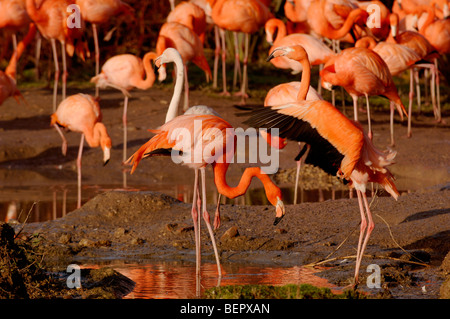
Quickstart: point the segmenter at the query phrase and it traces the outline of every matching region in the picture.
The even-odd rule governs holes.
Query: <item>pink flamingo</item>
[[[76,0],[76,3],[80,8],[81,15],[84,21],[90,22],[92,25],[94,39],[96,68],[95,75],[98,75],[100,70],[100,56],[97,25],[106,23],[112,17],[120,14],[129,15],[134,19],[134,9],[129,5],[119,0]],[[95,96],[97,97],[99,93],[97,86],[96,89]]]
[[[151,62],[158,56],[153,52],[149,52],[144,55],[143,59],[130,54],[123,54],[114,56],[107,60],[102,67],[101,73],[91,79],[91,82],[96,83],[96,88],[101,88],[112,87],[121,91],[124,96],[124,108],[122,120],[124,133],[123,138],[123,161],[127,160],[127,116],[128,100],[130,96],[129,90],[136,88],[146,90],[154,85],[155,77]]]
[[[107,164],[110,158],[111,140],[107,132],[105,125],[101,122],[102,114],[97,100],[93,97],[89,95],[80,93],[68,97],[60,103],[55,113],[51,114],[51,124],[61,136],[63,142],[62,147],[62,153],[65,157],[67,150],[67,141],[62,131],[59,126],[64,127],[72,131],[81,133],[81,137],[77,160],[78,192],[78,197],[77,208],[81,207],[81,161],[84,141],[85,137],[89,147],[101,147],[103,154],[103,165]]]

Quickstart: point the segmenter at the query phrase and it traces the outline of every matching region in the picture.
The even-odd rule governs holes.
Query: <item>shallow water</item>
[[[76,185],[60,184],[62,185],[42,186],[8,187],[0,187],[0,221],[5,221],[8,217],[8,212],[16,219],[20,222],[41,222],[51,220],[62,217],[77,208],[77,199],[78,193]],[[331,199],[349,198],[349,192],[344,190],[329,190],[323,189],[305,190],[300,188],[298,194],[298,203],[309,202],[318,202]],[[190,203],[192,199],[192,185],[174,185],[173,187],[164,189],[147,187],[142,185],[138,186],[129,185],[125,190],[134,191],[158,191],[166,194],[186,203]],[[270,205],[265,195],[263,188],[251,188],[244,196],[231,200],[222,197],[221,202],[225,204],[250,205]],[[118,190],[124,190],[122,185],[84,185],[82,188],[82,205],[91,199],[100,194],[107,191]],[[293,188],[281,188],[284,195],[285,204],[293,203]],[[207,192],[209,204],[217,203],[219,193],[215,190]]]
[[[197,282],[195,272],[195,264],[184,262],[158,262],[146,264],[120,263],[107,265],[137,283],[134,290],[124,298],[129,299],[173,299],[196,298],[202,295],[205,290],[220,285],[235,285],[258,284],[278,285],[295,284],[311,284],[320,287],[330,288],[333,292],[338,293],[339,288],[331,284],[326,280],[315,275],[320,269],[309,268],[296,266],[292,267],[271,267],[258,265],[240,264],[222,264],[223,275],[219,282],[217,275],[217,265],[212,263],[203,263],[201,267],[201,278]],[[101,266],[95,265],[83,265],[82,268],[96,268]]]

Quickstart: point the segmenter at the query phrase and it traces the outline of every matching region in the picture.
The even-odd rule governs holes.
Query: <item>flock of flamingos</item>
[[[203,147],[223,151],[187,164],[195,173],[192,213],[196,243],[197,275],[200,270],[200,214],[206,223],[214,247],[219,277],[221,268],[209,215],[206,209],[205,166],[212,162],[216,187],[221,195],[234,198],[245,193],[253,176],[263,181],[267,197],[276,210],[276,225],[286,213],[281,191],[259,167],[252,167],[245,170],[238,186],[232,187],[226,183],[227,156],[233,156],[235,149],[226,151],[226,144],[235,138],[231,125],[211,108],[202,105],[190,107],[187,63],[191,62],[203,70],[207,79],[212,79],[214,88],[218,87],[219,62],[222,61],[222,95],[231,95],[227,88],[225,32],[233,32],[234,48],[239,48],[237,33],[244,33],[244,51],[242,71],[238,50],[235,55],[234,86],[239,75],[241,87],[237,94],[245,105],[248,84],[247,67],[250,36],[264,27],[267,40],[272,45],[267,58],[275,67],[301,74],[301,82],[282,83],[268,92],[263,107],[251,109],[244,123],[256,128],[269,129],[262,135],[272,147],[284,148],[287,139],[299,142],[300,151],[296,159],[298,171],[302,160],[319,167],[329,174],[337,176],[356,191],[361,215],[361,221],[354,280],[357,286],[360,264],[374,224],[366,195],[366,185],[370,182],[378,183],[397,200],[399,194],[387,167],[393,163],[396,152],[391,150],[383,152],[373,146],[370,118],[369,96],[383,96],[390,100],[391,145],[394,145],[393,120],[395,111],[408,118],[408,135],[411,136],[411,114],[414,95],[414,81],[419,96],[418,68],[424,68],[431,87],[432,104],[436,121],[441,121],[438,58],[450,52],[450,33],[449,4],[448,0],[396,0],[391,9],[379,1],[329,0],[287,0],[284,4],[285,17],[278,20],[270,10],[271,0],[212,0],[170,1],[172,9],[161,29],[155,46],[157,52],[148,52],[142,59],[128,53],[109,58],[100,69],[101,54],[98,43],[97,26],[108,21],[110,17],[121,14],[134,16],[134,9],[119,0],[0,0],[2,14],[0,27],[18,28],[29,25],[28,34],[18,43],[8,66],[1,74],[0,104],[11,95],[18,100],[21,95],[16,86],[16,69],[19,58],[38,30],[40,35],[51,42],[55,66],[52,124],[63,139],[62,154],[66,154],[67,144],[62,127],[82,134],[77,162],[79,185],[81,180],[81,157],[85,138],[89,147],[102,147],[105,165],[110,157],[111,140],[101,119],[101,111],[97,98],[100,88],[110,87],[120,90],[124,96],[124,142],[123,163],[132,166],[131,174],[143,158],[163,155],[170,156],[177,143],[171,135],[177,128],[184,128],[191,132],[192,146],[201,141]],[[174,92],[165,121],[152,138],[131,156],[127,157],[127,112],[129,93],[134,88],[145,90],[152,86],[156,78],[151,61],[158,67],[158,78],[163,81],[166,77],[165,64],[175,63],[176,77]],[[95,47],[96,75],[90,80],[96,84],[96,97],[82,93],[66,97],[67,64],[66,54],[87,58],[89,54],[84,32],[85,22],[92,24]],[[331,89],[341,85],[354,101],[354,118],[350,120],[320,95],[322,88]],[[392,77],[410,71],[409,106],[405,109]],[[204,55],[203,44],[208,36],[214,36],[216,46],[213,71]],[[362,96],[366,98],[369,131],[364,131],[358,120],[358,98]],[[320,80],[317,92],[311,85],[311,66],[320,66]],[[62,74],[59,68],[56,41],[60,41],[62,52]],[[221,132],[223,139],[212,139],[206,135],[213,128]],[[57,105],[59,74],[62,78],[62,102]],[[220,226],[220,212],[218,204],[213,225],[215,229]],[[184,115],[177,115],[184,90]],[[352,47],[340,50],[339,42],[352,43]],[[201,120],[201,130],[194,130],[195,120]],[[272,128],[279,129],[279,136],[269,134]],[[200,195],[199,178],[203,186]],[[71,10],[73,3],[79,6]],[[81,26],[75,26],[78,18]]]

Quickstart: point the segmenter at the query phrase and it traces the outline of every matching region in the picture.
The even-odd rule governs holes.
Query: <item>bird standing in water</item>
[[[373,229],[374,224],[366,195],[366,185],[370,182],[379,183],[392,196],[397,200],[399,193],[393,181],[393,176],[386,167],[392,164],[396,153],[392,151],[382,152],[376,148],[359,123],[350,120],[328,102],[323,100],[293,102],[282,105],[256,109],[250,112],[251,117],[244,122],[255,128],[278,128],[280,137],[307,143],[311,147],[305,162],[321,168],[330,175],[335,175],[347,182],[350,186],[356,189],[361,217],[360,233],[357,252],[354,281],[357,285],[361,260]],[[300,46],[278,48],[272,53],[274,57],[283,56],[302,61],[308,61],[307,52]],[[302,89],[307,89],[309,82],[302,79]],[[304,74],[308,63],[304,63]]]

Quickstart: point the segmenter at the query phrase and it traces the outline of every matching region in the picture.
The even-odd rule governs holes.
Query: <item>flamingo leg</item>
[[[56,124],[54,124],[54,126],[61,137],[63,142],[62,145],[62,154],[65,156],[67,152],[67,141],[62,131],[58,125]]]
[[[39,78],[39,63],[40,59],[41,47],[42,39],[39,33],[37,31],[35,39],[36,37],[35,60],[35,77],[37,81]]]
[[[216,89],[218,85],[218,69],[220,50],[220,40],[219,29],[217,25],[214,26],[215,42],[215,56],[214,60],[213,77],[213,88]]]
[[[195,169],[194,187],[193,192],[193,200],[191,213],[193,221],[196,251],[196,275],[199,276],[200,274],[201,255],[200,252],[200,236],[198,218],[199,217],[197,207],[196,207],[198,195],[198,169]]]
[[[222,91],[221,95],[229,96],[231,94],[227,91],[226,76],[226,51],[225,34],[225,30],[221,29],[220,28],[220,33],[222,44],[222,71],[223,89],[223,93]]]
[[[236,93],[235,95],[241,96],[241,102],[240,102],[243,106],[245,103],[245,99],[249,97],[248,96],[246,92],[248,79],[247,76],[248,63],[249,43],[249,34],[245,32],[245,48],[244,52],[243,69],[242,74],[243,72],[243,78],[241,84],[241,88],[240,92]]]
[[[233,32],[234,41],[235,55],[235,63],[233,81],[233,91],[236,87],[237,83],[237,78],[239,77],[240,79],[241,75],[240,63],[239,50],[239,45],[238,36],[237,32]]]
[[[369,206],[366,194],[358,190],[357,189],[358,199],[361,215],[361,230],[358,245],[358,249],[355,270],[355,286],[358,282],[359,271],[363,255],[365,250],[372,231],[374,227],[374,224]],[[367,215],[367,222],[366,220],[363,206],[363,202],[364,204]],[[366,233],[362,241],[364,231]]]
[[[373,135],[371,123],[370,110],[370,108],[369,99],[368,94],[365,94],[366,102],[367,117],[368,121],[368,136],[372,141]]]
[[[189,91],[188,74],[188,69],[186,63],[184,66],[185,71],[184,82],[184,92],[185,90],[184,105],[183,110],[186,111],[189,107]]]
[[[354,95],[352,95],[354,111],[354,120],[357,121],[358,121],[358,97]]]
[[[416,84],[417,99],[417,103],[418,109],[419,111],[421,108],[421,92],[420,87],[419,74],[419,70],[416,68],[414,68],[414,80]]]
[[[392,147],[395,146],[394,135],[394,114],[395,110],[393,102],[391,100],[390,105],[390,131],[391,145]]]
[[[95,63],[96,61],[95,70],[95,75],[97,76],[99,74],[100,70],[99,60],[100,56],[99,47],[98,36],[97,27],[95,23],[92,24],[95,50]],[[99,95],[99,87],[96,86],[95,89],[95,97],[98,97]]]
[[[221,199],[221,195],[219,192],[218,197],[217,205],[216,209],[214,221],[214,229],[217,230],[220,226],[221,222],[220,217],[220,208],[221,202],[220,204]]]
[[[56,41],[55,39],[51,39],[51,44],[53,53],[54,61],[55,72],[54,77],[53,96],[53,112],[57,111],[56,110],[57,104],[57,97],[58,85],[60,69],[59,68],[58,57],[56,47]]]
[[[201,171],[202,187],[202,191],[203,213],[203,218],[206,223],[207,228],[210,235],[213,247],[217,265],[218,271],[218,276],[221,277],[222,275],[220,261],[216,243],[214,236],[214,235],[210,222],[210,216],[206,208],[206,183],[205,172],[205,168],[201,168],[200,171]]]
[[[436,57],[434,61],[436,76],[435,80],[436,84],[436,88],[437,104],[437,111],[436,109],[435,115],[437,122],[441,122],[442,118],[441,117],[441,111],[440,92],[440,79],[438,69],[438,60]]]
[[[127,159],[127,116],[128,100],[128,96],[125,96],[124,101],[124,108],[122,120],[123,122],[123,161],[124,163]]]
[[[411,128],[412,106],[414,94],[413,75],[413,70],[412,68],[408,71],[410,71],[410,88],[409,97],[408,116],[407,137],[411,137],[412,133],[411,132]]]
[[[66,52],[66,45],[64,41],[62,43],[61,41],[62,60],[63,67],[62,80],[62,99],[63,101],[66,97],[66,93],[67,77],[68,73],[67,71]]]
[[[77,208],[80,208],[81,206],[81,161],[83,149],[84,139],[84,134],[81,134],[81,138],[80,143],[78,155],[76,165],[77,165],[77,169],[78,187],[78,193]]]

